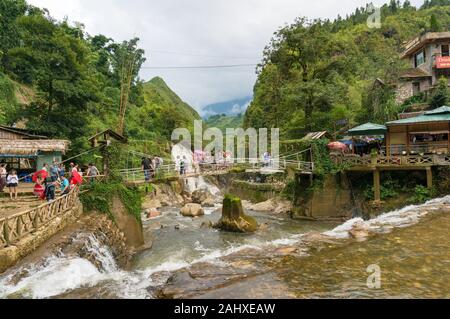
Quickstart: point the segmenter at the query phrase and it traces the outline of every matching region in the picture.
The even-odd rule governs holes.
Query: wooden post
[[[381,202],[381,195],[380,176],[380,171],[377,169],[376,168],[373,172],[374,184],[374,198],[375,202]]]
[[[427,167],[426,170],[427,182],[427,186],[430,190],[433,186],[432,168],[431,167]]]
[[[4,223],[4,226],[3,233],[6,243],[7,246],[11,245],[10,244],[10,238],[9,225],[9,221],[7,218]]]

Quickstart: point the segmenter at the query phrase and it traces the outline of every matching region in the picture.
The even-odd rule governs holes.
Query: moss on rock
[[[256,220],[252,217],[245,214],[243,208],[242,203],[240,198],[234,197],[230,195],[226,195],[223,201],[222,217],[219,221],[214,227],[225,231],[246,233],[251,232],[255,232],[258,228],[258,224]]]

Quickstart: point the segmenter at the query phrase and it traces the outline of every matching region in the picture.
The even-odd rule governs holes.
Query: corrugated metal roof
[[[314,140],[319,139],[327,135],[329,133],[326,131],[323,131],[319,132],[311,132],[306,135],[303,139],[304,140]]]
[[[437,122],[450,121],[450,107],[446,106],[442,106],[442,107],[426,112],[422,115],[410,118],[402,119],[395,121],[393,121],[386,123],[387,125],[410,124],[422,123],[433,122]]]
[[[429,122],[435,122],[450,121],[450,113],[446,114],[428,115],[423,115],[411,118],[403,119],[395,121],[388,122],[387,125],[406,124],[424,123]]]
[[[368,123],[361,125],[351,129],[348,132],[349,135],[353,136],[374,135],[382,135],[386,133],[387,129],[388,128],[384,125],[377,124],[371,123]]]
[[[448,106],[442,106],[438,108],[430,111],[425,112],[426,115],[430,115],[441,114],[450,113],[450,107]]]

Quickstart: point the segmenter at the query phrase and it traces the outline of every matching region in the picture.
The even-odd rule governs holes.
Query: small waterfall
[[[84,241],[85,245],[85,249],[95,260],[95,264],[90,260],[76,256],[69,256],[62,253],[48,257],[39,263],[17,269],[4,277],[0,277],[0,298],[7,298],[13,296],[19,296],[27,298],[47,298],[61,294],[67,291],[82,287],[90,287],[94,286],[101,281],[107,279],[111,274],[119,270],[110,249],[102,244],[95,236],[89,235],[86,239],[86,234],[81,234],[74,239],[74,242]]]
[[[203,176],[198,176],[200,177],[191,177],[186,179],[185,182],[185,191],[192,193],[197,190],[204,190],[209,192],[210,194],[215,196],[220,195],[220,189],[216,186],[206,181]]]

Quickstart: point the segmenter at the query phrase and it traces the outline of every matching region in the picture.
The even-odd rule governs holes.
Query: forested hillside
[[[217,114],[219,115],[214,115],[209,117],[206,121],[206,125],[209,127],[216,127],[220,129],[221,129],[224,133],[227,128],[237,128],[242,127],[244,118],[243,114],[233,115]]]
[[[356,9],[355,13],[345,18],[339,17],[334,21],[324,20],[311,21],[304,18],[298,18],[294,23],[277,31],[264,52],[264,58],[258,69],[258,78],[254,90],[254,99],[245,116],[245,127],[280,127],[282,136],[286,139],[302,137],[308,131],[323,130],[338,131],[347,120],[352,125],[369,121],[379,123],[396,118],[397,114],[409,106],[413,101],[408,101],[403,105],[396,105],[394,91],[399,72],[407,67],[399,54],[407,41],[427,31],[444,31],[450,28],[450,0],[427,0],[421,8],[414,8],[409,1],[400,2],[393,0],[381,8],[381,28],[369,28],[366,22],[372,11],[365,7]],[[373,84],[378,77],[385,85],[381,87]]]
[[[198,114],[170,90],[161,78],[156,78],[146,83],[139,79],[138,74],[146,58],[137,38],[118,43],[104,35],[88,35],[81,23],[70,24],[66,21],[57,21],[45,10],[28,5],[25,0],[0,0],[0,124],[13,125],[46,134],[55,138],[63,138],[72,140],[72,152],[77,153],[88,147],[87,138],[105,128],[119,128],[121,108],[124,114],[124,134],[131,140],[150,140],[149,144],[168,142],[173,128],[191,126],[193,118],[199,118]]]

